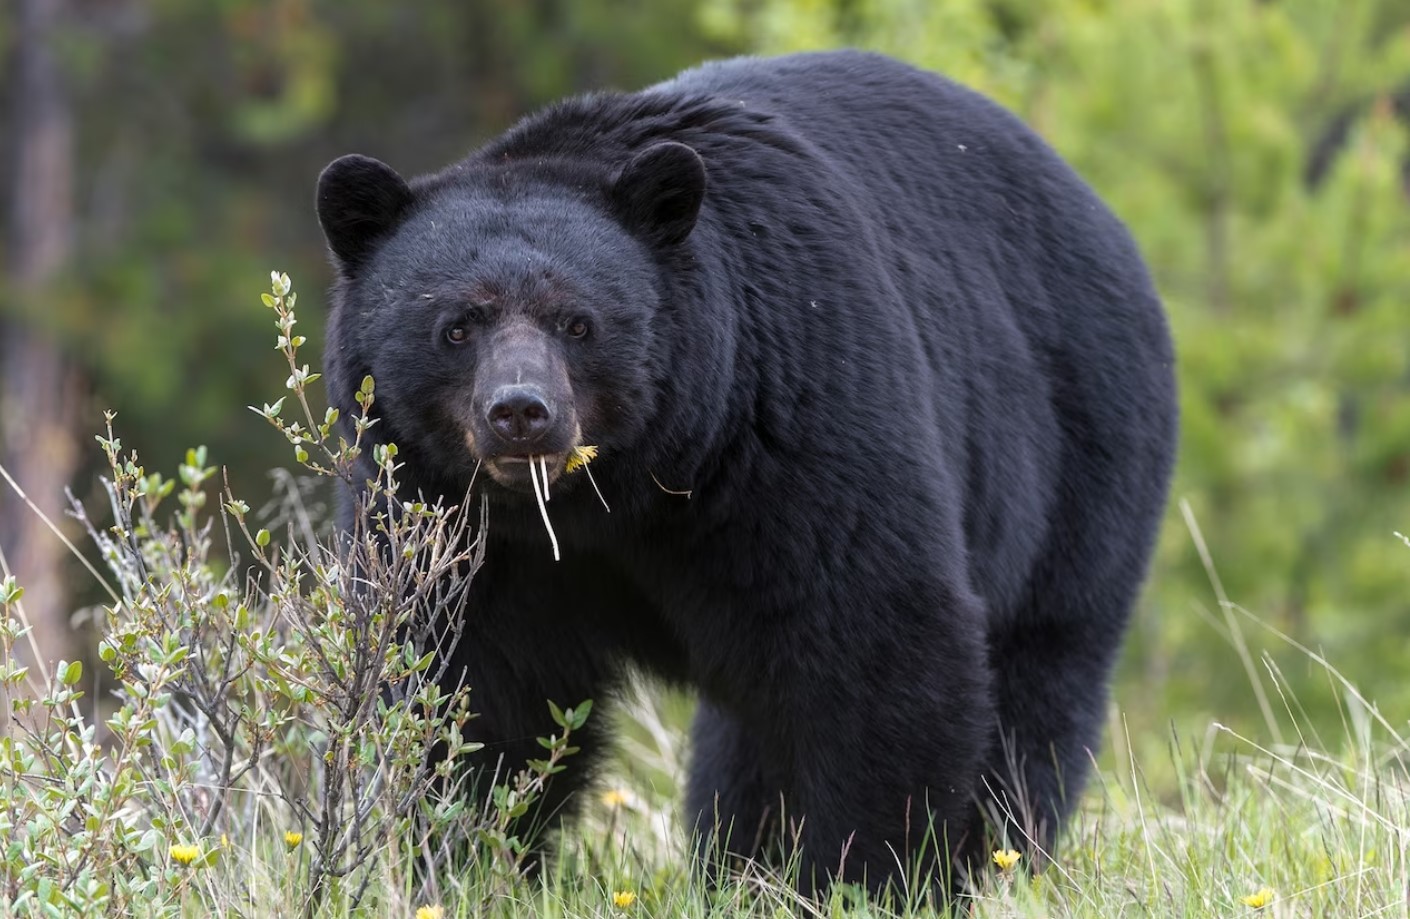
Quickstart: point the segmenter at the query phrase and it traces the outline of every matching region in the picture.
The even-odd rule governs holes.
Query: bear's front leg
[[[776,865],[782,851],[780,831],[784,784],[780,777],[770,771],[774,763],[766,762],[760,733],[727,711],[702,698],[695,711],[691,740],[693,755],[686,799],[686,821],[693,834],[696,852],[706,876],[712,881],[744,859]]]
[[[942,895],[957,885],[950,859],[979,831],[976,802],[985,793],[979,780],[994,731],[996,717],[980,602],[960,591],[914,583],[874,594],[866,604],[836,602],[846,591],[808,597],[806,607],[758,616],[754,622],[792,623],[788,635],[779,634],[767,668],[748,677],[751,689],[737,700],[734,722],[752,735],[753,745],[736,742],[725,758],[715,749],[696,750],[697,763],[727,764],[734,774],[716,777],[698,772],[692,785],[691,806],[703,810],[713,781],[736,818],[745,814],[753,824],[757,815],[782,802],[782,842],[788,850],[798,845],[800,889],[811,894],[838,880],[863,883],[874,892],[911,881],[919,870],[939,884]],[[763,789],[759,777],[767,777],[780,787]],[[742,756],[753,749],[759,761]],[[696,735],[708,743],[712,734]]]
[[[488,808],[493,785],[512,784],[531,759],[544,759],[546,752],[537,739],[562,732],[550,713],[549,702],[565,709],[592,699],[595,708],[585,724],[572,732],[571,743],[579,751],[562,761],[563,770],[549,778],[533,808],[508,829],[531,846],[526,866],[533,867],[549,831],[575,810],[577,793],[591,777],[595,764],[609,748],[607,702],[622,678],[617,651],[600,624],[626,601],[585,563],[546,564],[511,545],[491,543],[484,567],[476,574],[463,609],[455,613],[463,618],[463,632],[450,661],[446,682],[470,687],[470,710],[476,714],[465,726],[466,739],[483,744],[458,773],[459,790],[475,808]]]

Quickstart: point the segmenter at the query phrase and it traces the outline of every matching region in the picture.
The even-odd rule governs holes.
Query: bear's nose
[[[552,414],[546,402],[534,388],[522,386],[500,387],[487,413],[487,420],[491,429],[505,441],[524,444],[530,444],[542,438],[551,426]]]

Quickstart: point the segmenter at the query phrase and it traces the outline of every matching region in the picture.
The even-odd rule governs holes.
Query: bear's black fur
[[[348,420],[363,375],[377,379],[376,439],[399,444],[403,489],[460,504],[470,488],[489,505],[487,562],[473,583],[454,669],[473,686],[477,736],[510,764],[541,753],[532,739],[551,730],[545,701],[609,700],[628,665],[699,690],[687,808],[709,856],[801,849],[804,888],[839,877],[882,886],[937,833],[950,857],[976,863],[993,843],[1046,846],[1081,791],[1103,722],[1107,683],[1162,514],[1177,432],[1172,350],[1159,301],[1128,233],[1078,177],[1025,125],[983,98],[942,78],[873,54],[838,52],[712,63],[635,94],[593,94],[548,108],[443,172],[406,182],[383,163],[352,155],[332,163],[320,179],[317,207],[337,266],[326,367],[332,399]],[[606,740],[597,715],[582,736],[583,754],[552,786],[553,810],[583,783]],[[556,561],[528,476],[543,463],[561,561]],[[563,473],[571,449],[597,446],[590,468],[610,514],[583,473]]]

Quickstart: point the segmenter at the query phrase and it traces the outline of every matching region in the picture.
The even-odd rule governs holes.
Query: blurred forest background
[[[284,375],[260,294],[273,267],[289,272],[300,289],[304,333],[319,344],[320,292],[331,278],[311,203],[314,179],[325,162],[347,151],[376,155],[409,175],[440,167],[549,100],[589,88],[637,89],[708,57],[853,45],[884,51],[955,77],[1006,104],[1048,138],[1129,224],[1150,261],[1177,336],[1183,397],[1183,445],[1175,491],[1197,518],[1228,597],[1265,624],[1326,655],[1398,724],[1410,712],[1410,551],[1393,533],[1410,531],[1410,223],[1406,120],[1410,113],[1410,0],[416,0],[7,0],[0,8],[0,185],[8,231],[0,283],[0,463],[57,520],[65,483],[100,517],[97,444],[103,409],[115,408],[124,445],[138,449],[150,469],[173,470],[187,445],[207,444],[237,493],[254,504],[270,491],[269,470],[288,465],[287,444],[244,406],[274,399]],[[1198,732],[1213,718],[1266,733],[1249,676],[1175,501],[1116,693],[1133,734],[1172,722]],[[0,482],[0,549],[27,589],[26,602],[52,657],[78,655],[66,617],[95,598],[89,578],[8,487]],[[1316,722],[1339,734],[1343,715],[1328,677],[1265,626],[1236,616],[1253,654],[1285,672]]]

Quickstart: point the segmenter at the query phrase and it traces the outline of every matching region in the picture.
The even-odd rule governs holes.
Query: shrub
[[[460,638],[458,611],[483,554],[484,513],[399,496],[395,445],[377,448],[375,482],[354,482],[353,463],[374,420],[375,383],[364,380],[353,444],[336,436],[337,410],[313,411],[308,387],[319,375],[300,363],[294,294],[287,276],[276,273],[264,303],[274,313],[289,371],[286,397],[255,410],[289,440],[299,468],[344,490],[355,504],[352,528],[338,537],[319,539],[296,482],[286,475],[282,535],[260,526],[248,504],[218,485],[204,448],[189,449],[174,480],[148,471],[114,434],[112,414],[99,441],[109,464],[104,484],[114,523],[102,530],[74,506],[107,565],[98,655],[110,672],[113,704],[100,724],[85,691],[82,663],[61,661],[52,673],[33,674],[11,653],[27,636],[21,589],[10,577],[0,584],[0,700],[10,728],[0,740],[0,894],[16,914],[221,912],[266,901],[311,914],[323,904],[386,909],[408,895],[416,874],[435,896],[447,861],[468,857],[488,869],[477,876],[506,882],[516,876],[527,851],[521,823],[552,773],[559,771],[591,703],[565,710],[549,705],[562,730],[543,742],[548,756],[468,802],[455,779],[466,756],[479,748],[463,733],[471,714],[468,688],[446,679],[448,652]],[[475,897],[494,897],[494,883],[476,887]],[[213,511],[207,504],[213,489],[222,497]]]

